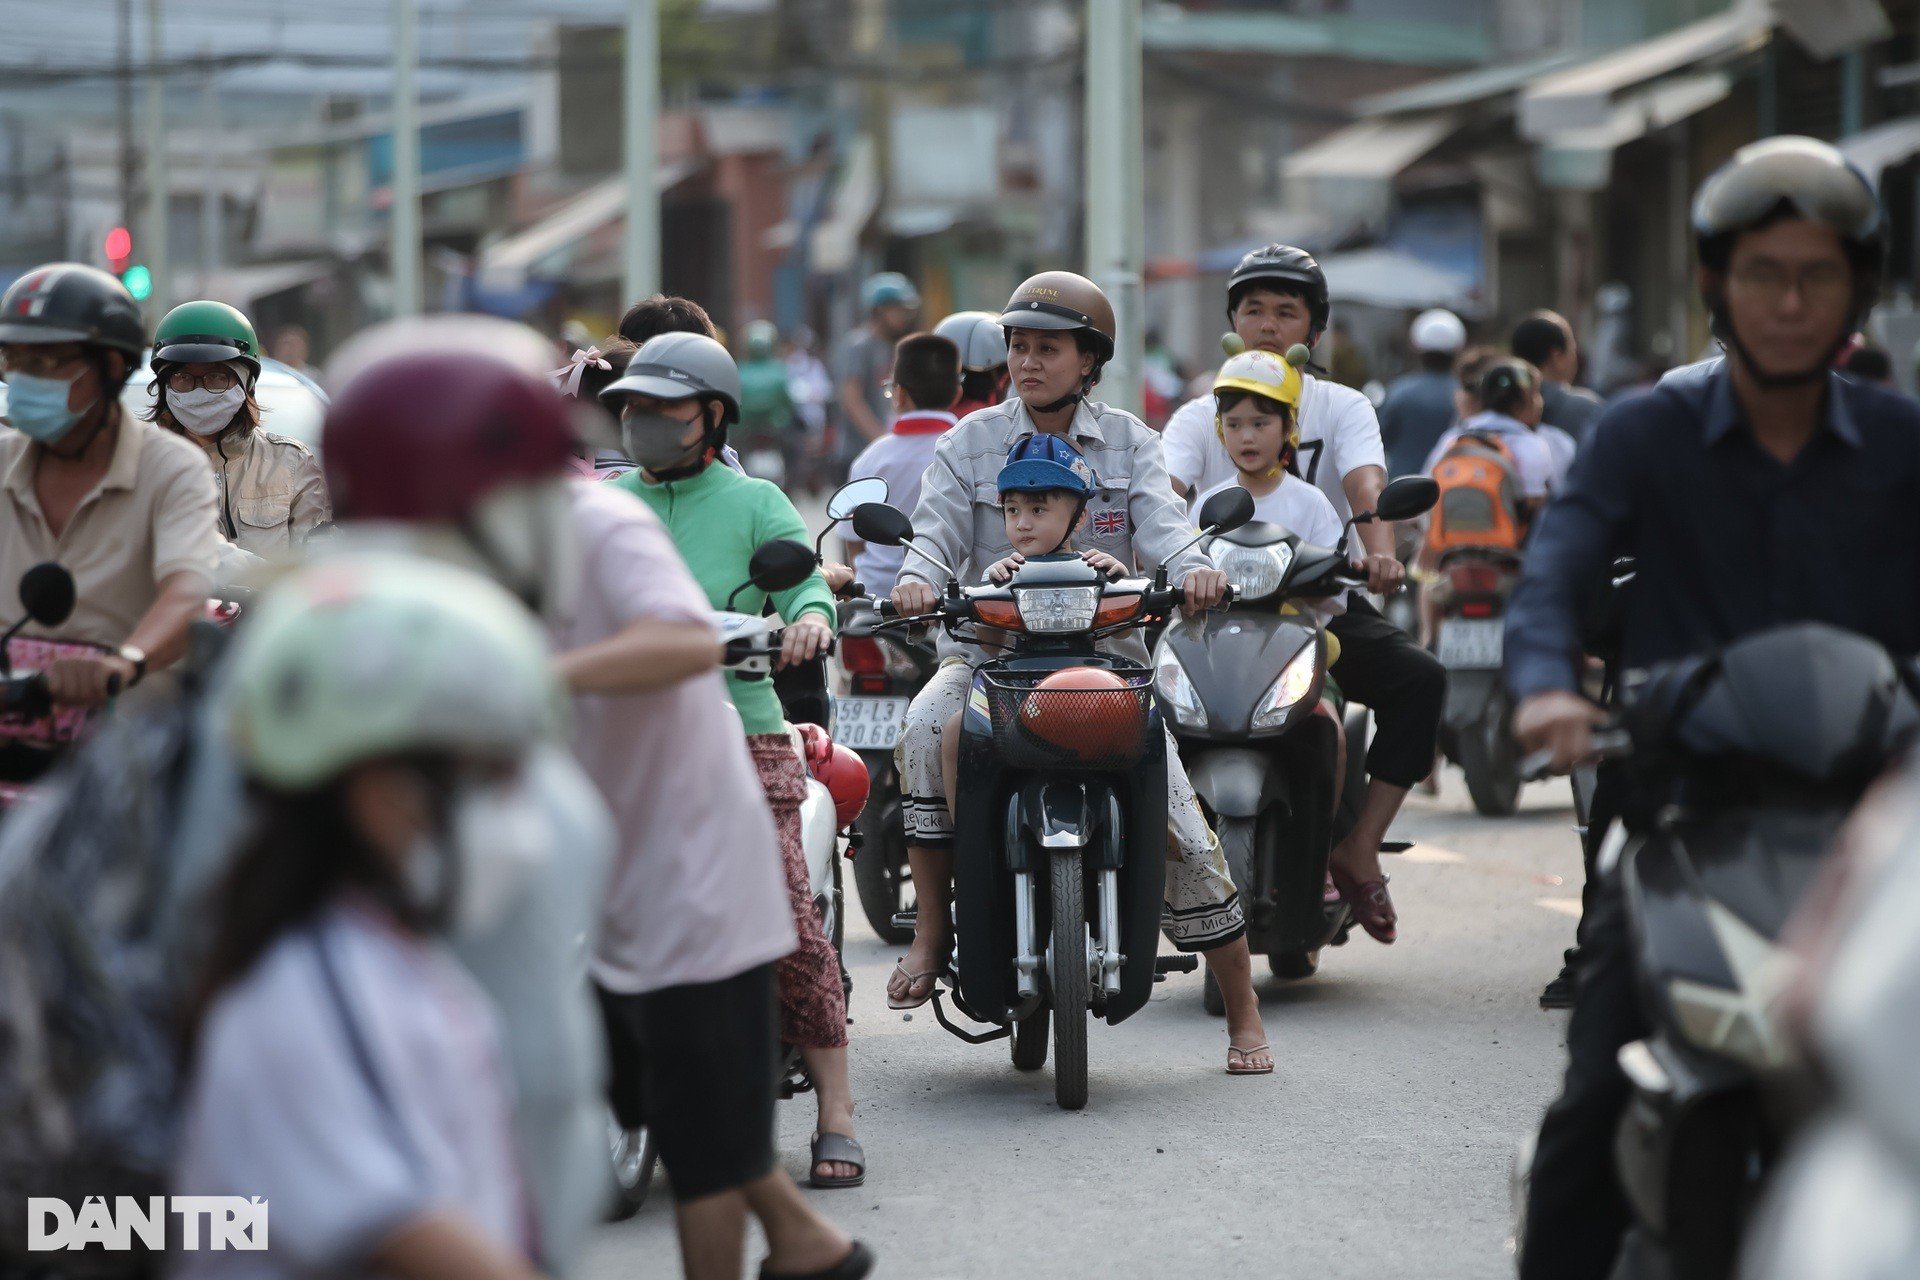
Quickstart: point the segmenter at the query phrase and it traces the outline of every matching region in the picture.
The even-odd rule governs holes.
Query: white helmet
[[[1453,312],[1440,308],[1424,311],[1413,320],[1410,330],[1411,343],[1417,352],[1456,354],[1465,346],[1467,335],[1463,322]]]

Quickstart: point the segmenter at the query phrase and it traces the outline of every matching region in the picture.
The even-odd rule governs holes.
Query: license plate
[[[1498,669],[1502,663],[1503,622],[1497,619],[1483,620],[1448,619],[1442,624],[1437,655],[1445,667],[1465,669]]]
[[[910,701],[904,697],[841,697],[835,702],[834,741],[857,751],[868,750],[891,750],[896,745],[903,728]]]

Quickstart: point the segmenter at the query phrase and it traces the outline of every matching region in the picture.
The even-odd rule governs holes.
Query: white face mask
[[[422,835],[406,861],[405,890],[411,903],[429,917],[439,919],[446,934],[463,938],[485,933],[507,917],[534,876],[553,858],[555,831],[541,797],[523,774],[507,782],[462,785],[454,795],[445,840]]]
[[[172,418],[185,429],[197,436],[206,437],[217,435],[232,423],[246,399],[247,389],[244,384],[238,384],[218,393],[198,386],[186,392],[167,391],[166,406]]]

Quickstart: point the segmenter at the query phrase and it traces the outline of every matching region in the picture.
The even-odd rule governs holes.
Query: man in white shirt
[[[936,334],[916,333],[899,340],[893,355],[892,398],[897,416],[887,434],[869,443],[851,465],[848,481],[874,477],[887,481],[889,503],[901,511],[913,512],[919,500],[921,483],[940,439],[958,421],[952,411],[961,394],[960,353],[954,341]],[[905,548],[862,543],[848,537],[846,547],[856,580],[871,595],[884,596],[891,592],[905,557]]]
[[[1330,628],[1341,641],[1342,655],[1334,673],[1345,692],[1374,710],[1378,727],[1366,761],[1371,779],[1358,824],[1332,855],[1332,872],[1369,935],[1386,944],[1396,937],[1396,917],[1379,864],[1379,846],[1411,786],[1430,773],[1445,693],[1445,672],[1439,663],[1356,592]],[[1324,493],[1342,520],[1374,508],[1386,480],[1384,451],[1372,406],[1361,393],[1309,374],[1304,380],[1299,416],[1300,446],[1294,470]],[[1330,303],[1324,274],[1312,256],[1299,248],[1275,244],[1246,255],[1229,278],[1227,306],[1234,332],[1247,348],[1283,355],[1295,344],[1313,345],[1328,326]],[[1191,400],[1170,419],[1163,436],[1164,456],[1177,493],[1187,496],[1231,480],[1237,472],[1213,429],[1214,405],[1211,395]],[[1372,593],[1384,595],[1401,588],[1406,571],[1396,556],[1394,526],[1372,521],[1355,527]]]

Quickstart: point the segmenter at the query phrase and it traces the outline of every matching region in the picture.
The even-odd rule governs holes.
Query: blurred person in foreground
[[[198,445],[212,463],[219,490],[218,528],[223,540],[220,578],[224,584],[244,576],[262,560],[292,553],[331,521],[331,504],[319,463],[308,445],[265,429],[255,390],[261,368],[259,341],[248,318],[236,309],[214,300],[184,302],[167,313],[155,331],[151,361],[153,402],[146,419]]]
[[[1537,368],[1543,378],[1544,423],[1567,432],[1576,443],[1582,441],[1604,404],[1600,396],[1574,382],[1580,370],[1580,352],[1571,324],[1555,312],[1542,310],[1529,315],[1517,325],[1509,342],[1513,355]]]
[[[516,1280],[533,1275],[534,1228],[510,1123],[511,1094],[492,1008],[444,946],[452,931],[486,927],[515,901],[515,885],[553,852],[540,802],[525,780],[531,751],[557,730],[558,690],[534,621],[502,591],[474,575],[415,559],[391,558],[314,566],[275,587],[232,653],[228,696],[236,750],[252,790],[254,823],[213,904],[213,944],[191,1019],[190,1065],[173,1189],[184,1194],[263,1197],[271,1207],[271,1252],[181,1251],[173,1275],[285,1277],[325,1273]]]
[[[894,345],[914,328],[921,304],[920,292],[906,276],[896,272],[882,272],[869,277],[861,287],[862,323],[844,336],[831,359],[836,392],[835,451],[841,462],[849,462],[867,444],[884,436],[891,414],[885,392],[890,376]]]
[[[1920,410],[1909,400],[1849,381],[1831,366],[1877,298],[1885,260],[1885,217],[1869,181],[1829,143],[1783,135],[1744,146],[1702,184],[1692,211],[1698,287],[1725,355],[1667,375],[1654,391],[1617,402],[1603,414],[1537,529],[1506,617],[1505,680],[1516,707],[1512,728],[1524,751],[1547,751],[1557,772],[1594,760],[1592,733],[1606,712],[1581,696],[1583,615],[1618,555],[1636,557],[1634,582],[1619,596],[1619,665],[1626,670],[1705,653],[1784,621],[1817,621],[1861,633],[1904,660],[1920,646],[1920,445]],[[1618,875],[1599,872],[1587,841],[1591,900],[1582,921],[1565,1079],[1541,1126],[1531,1170],[1519,1270],[1523,1280],[1595,1280],[1611,1274],[1631,1217],[1613,1155],[1631,1088],[1618,1055],[1646,1033],[1632,939]],[[1589,810],[1589,830],[1604,832],[1624,810],[1619,774],[1603,762]]]
[[[1408,333],[1420,367],[1399,377],[1389,387],[1379,413],[1381,438],[1385,451],[1389,477],[1416,474],[1435,443],[1455,421],[1455,380],[1451,366],[1466,343],[1466,329],[1459,317],[1444,309],[1431,309],[1415,317]]]

